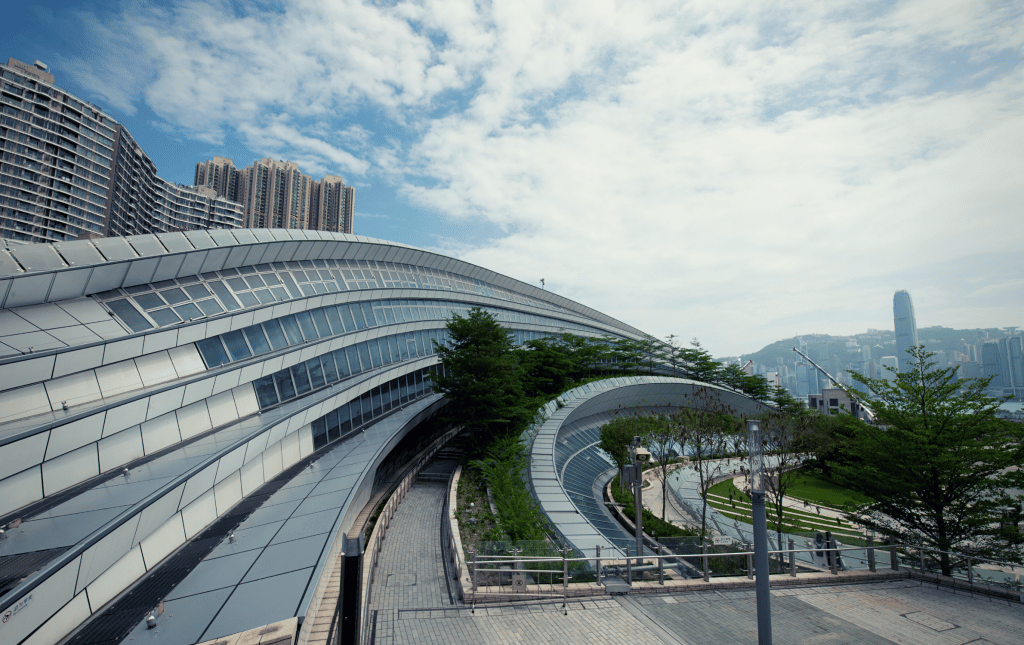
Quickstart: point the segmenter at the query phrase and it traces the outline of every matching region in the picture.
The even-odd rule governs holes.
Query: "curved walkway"
[[[443,571],[439,532],[444,510],[445,485],[418,481],[398,507],[380,555],[375,587],[371,599],[371,633],[365,642],[377,645],[459,644],[505,645],[523,642],[554,645],[643,643],[673,645],[697,645],[752,641],[757,636],[754,590],[712,591],[670,595],[656,594],[571,600],[564,615],[561,602],[529,602],[471,607],[450,603]],[[771,593],[775,641],[790,644],[822,643],[887,645],[895,643],[950,645],[970,642],[1009,645],[1017,643],[1024,624],[1024,607],[921,585],[914,580],[892,580],[884,582],[774,589]]]

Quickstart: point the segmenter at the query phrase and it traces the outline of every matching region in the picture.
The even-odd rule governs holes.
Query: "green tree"
[[[609,456],[620,470],[625,465],[632,463],[629,447],[639,432],[634,417],[630,415],[616,417],[602,427],[601,434],[600,448]]]
[[[465,317],[455,314],[446,322],[447,338],[445,343],[433,342],[443,370],[432,378],[432,389],[448,398],[444,416],[447,421],[483,433],[485,437],[520,431],[532,419],[533,411],[528,408],[521,384],[521,369],[514,353],[511,333],[499,324],[494,315],[473,307]]]
[[[667,411],[660,411],[647,416],[647,420],[643,425],[641,437],[641,443],[650,452],[655,464],[654,472],[661,485],[662,491],[662,500],[661,519],[665,521],[668,495],[667,484],[670,462],[676,454],[676,444],[684,442],[680,434],[681,428],[677,421]]]
[[[672,414],[672,419],[680,429],[680,436],[686,438],[691,464],[698,475],[702,500],[701,515],[701,536],[707,536],[707,506],[706,492],[713,480],[724,468],[723,456],[735,442],[738,428],[738,420],[733,409],[722,401],[718,391],[711,388],[702,387],[695,390],[683,407]]]
[[[707,383],[721,383],[721,375],[722,365],[716,361],[701,345],[695,337],[691,342],[691,347],[678,350],[682,361],[682,369],[688,378]]]
[[[847,447],[856,460],[835,465],[836,480],[876,501],[859,509],[870,514],[864,524],[941,551],[939,565],[943,574],[949,576],[955,564],[948,552],[973,552],[976,556],[1021,562],[1020,535],[997,528],[1002,509],[1015,503],[1006,491],[1024,488],[1024,470],[1017,469],[1024,460],[1024,425],[997,418],[995,414],[1000,402],[983,393],[990,379],[958,379],[954,369],[936,369],[930,353],[919,347],[909,350],[915,363],[908,372],[896,372],[894,381],[853,376],[879,396],[872,404],[877,425],[865,424],[846,414],[842,417],[852,428],[852,438]]]
[[[572,382],[573,362],[559,341],[548,338],[526,341],[523,347],[515,350],[522,372],[524,394],[528,397],[544,397],[548,399],[564,391]]]

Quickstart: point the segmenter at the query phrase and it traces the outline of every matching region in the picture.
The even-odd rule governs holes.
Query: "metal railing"
[[[448,441],[461,431],[461,427],[450,430],[436,440],[432,447],[421,455],[387,500],[382,509],[371,533],[365,544],[362,565],[362,578],[360,606],[360,618],[361,622],[360,637],[361,642],[367,643],[369,614],[368,609],[378,559],[391,521],[398,506],[414,483],[419,472]]]
[[[612,575],[630,586],[641,581],[663,584],[672,578],[708,582],[714,577],[745,577],[752,580],[755,573],[753,549],[744,544],[739,551],[730,547],[716,546],[691,539],[672,548],[658,543],[653,554],[643,555],[641,566],[636,564],[637,557],[604,557],[598,546],[593,557],[570,557],[571,549],[549,549],[560,553],[529,556],[513,546],[507,555],[474,553],[470,565],[473,601],[498,598],[515,599],[562,597],[564,602],[570,595],[597,595],[608,593],[606,584]],[[804,575],[831,574],[838,577],[841,572],[890,570],[953,586],[960,584],[977,592],[986,592],[1024,603],[1024,593],[1020,579],[1024,569],[1021,565],[973,557],[969,554],[947,553],[956,565],[950,577],[937,573],[939,550],[919,546],[900,544],[876,544],[869,538],[866,546],[838,546],[834,540],[824,545],[798,549],[790,538],[787,549],[769,551],[770,574],[794,578]]]
[[[1024,603],[1024,583],[1021,579],[1024,569],[1021,564],[977,557],[969,553],[946,552],[921,545],[902,545],[894,554],[894,561],[899,565],[921,579],[955,587],[959,584],[974,591],[984,591],[1011,599],[1016,598],[1017,602]],[[951,574],[947,577],[941,573],[941,561],[943,553],[947,556]]]

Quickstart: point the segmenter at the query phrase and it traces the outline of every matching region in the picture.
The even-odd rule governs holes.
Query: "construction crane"
[[[855,394],[849,389],[841,385],[838,380],[831,375],[823,368],[816,363],[807,355],[795,347],[792,350],[797,353],[825,376],[831,383],[835,387],[843,390],[851,400],[860,405],[867,413],[870,418],[874,419],[874,414],[870,407],[863,402],[860,397]]]

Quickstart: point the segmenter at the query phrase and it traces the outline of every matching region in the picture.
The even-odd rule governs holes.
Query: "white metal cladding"
[[[687,379],[656,376],[611,378],[582,386],[560,396],[560,407],[551,402],[543,408],[548,419],[536,428],[531,448],[530,478],[534,496],[556,529],[578,548],[591,548],[597,543],[608,549],[616,549],[584,515],[580,513],[563,487],[560,475],[555,469],[555,447],[560,431],[575,420],[615,410],[643,405],[684,405],[687,397],[700,388],[713,388],[729,404],[741,412],[754,412],[763,409],[762,405],[732,390]],[[539,488],[545,491],[545,495],[536,495]],[[573,508],[576,512],[566,513],[565,508]]]
[[[0,343],[13,336],[11,352],[33,347],[34,354],[0,354],[0,516],[87,480],[99,473],[111,474],[145,456],[143,471],[182,461],[171,477],[58,559],[21,583],[37,597],[47,596],[46,608],[32,625],[45,625],[25,643],[59,638],[260,485],[314,450],[311,422],[391,379],[436,363],[433,355],[388,365],[345,382],[345,387],[321,390],[259,416],[253,381],[302,361],[370,339],[442,326],[444,322],[419,320],[375,326],[208,370],[194,343],[274,318],[335,304],[394,299],[431,300],[482,305],[580,323],[622,335],[640,334],[637,330],[579,305],[479,267],[408,246],[355,236],[271,230],[178,233],[66,243],[24,253],[7,253],[0,261],[0,323]],[[559,309],[460,291],[409,288],[405,278],[395,278],[397,287],[385,287],[382,276],[368,281],[370,287],[304,296],[133,334],[89,295],[151,281],[192,276],[207,269],[240,268],[256,262],[313,261],[357,258],[398,260],[424,267],[445,267],[462,280],[470,277]],[[76,572],[60,597],[44,594],[59,573],[72,571]],[[389,434],[376,449],[365,446],[351,453],[380,460],[386,452]],[[25,637],[0,625],[0,642],[20,643]],[[550,331],[550,326],[516,323],[515,329]],[[181,443],[214,431],[188,446]],[[53,348],[27,344],[39,340]]]

